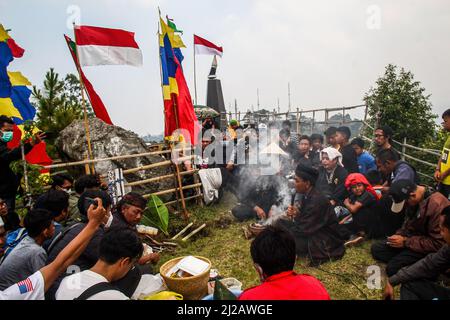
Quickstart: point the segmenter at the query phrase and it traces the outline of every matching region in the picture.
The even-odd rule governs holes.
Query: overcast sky
[[[434,112],[439,113],[450,107],[450,4],[448,0],[388,0],[384,1],[346,0],[319,0],[311,1],[289,0],[190,0],[0,0],[0,23],[12,30],[11,35],[26,51],[25,56],[14,61],[9,67],[9,71],[21,71],[33,84],[41,86],[46,71],[52,66],[61,75],[76,72],[63,37],[64,32],[73,37],[73,31],[67,27],[79,10],[82,24],[124,29],[136,32],[136,39],[143,53],[144,66],[140,68],[125,66],[86,67],[85,72],[102,98],[114,123],[142,135],[149,133],[155,134],[163,132],[163,114],[159,67],[158,44],[156,36],[158,19],[157,7],[160,6],[163,15],[168,14],[184,32],[183,39],[187,47],[184,51],[185,59],[183,65],[187,82],[194,97],[192,37],[194,33],[224,47],[224,56],[219,62],[218,75],[221,79],[227,108],[237,99],[240,112],[256,106],[256,92],[259,87],[261,108],[275,108],[279,97],[281,111],[288,110],[287,86],[290,82],[292,108],[310,109],[317,107],[330,107],[360,104],[364,95],[383,72],[386,65],[392,63],[412,71],[431,96]],[[212,56],[197,56],[197,76],[199,104],[204,104],[206,97],[206,81]]]

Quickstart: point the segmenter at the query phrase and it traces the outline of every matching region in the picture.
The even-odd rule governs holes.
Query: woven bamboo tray
[[[199,300],[208,294],[207,284],[208,284],[210,274],[211,262],[210,260],[204,257],[198,256],[194,256],[208,263],[209,265],[208,269],[200,275],[190,277],[182,278],[171,278],[166,276],[166,273],[174,266],[186,256],[183,257],[176,258],[167,262],[160,267],[160,273],[166,284],[169,289],[174,292],[181,294],[185,300]]]

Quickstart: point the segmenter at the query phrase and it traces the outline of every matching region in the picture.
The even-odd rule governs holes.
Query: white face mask
[[[105,228],[109,228],[111,225],[113,220],[113,216],[114,215],[110,214],[107,221],[104,226]]]

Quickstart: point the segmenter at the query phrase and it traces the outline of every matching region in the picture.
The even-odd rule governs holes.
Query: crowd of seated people
[[[372,258],[386,265],[387,283],[384,296],[393,298],[393,287],[401,285],[401,299],[449,299],[449,290],[433,281],[441,273],[445,273],[449,266],[449,220],[450,204],[447,185],[450,172],[447,162],[450,143],[445,146],[435,174],[438,190],[422,184],[414,166],[401,158],[393,146],[394,131],[386,125],[375,129],[374,140],[376,151],[372,154],[361,137],[352,138],[351,130],[345,126],[328,128],[324,134],[303,135],[291,131],[291,122],[285,121],[279,129],[274,122],[259,130],[242,128],[235,119],[224,134],[208,135],[208,130],[215,130],[215,125],[205,129],[200,157],[194,163],[184,162],[186,169],[198,168],[211,183],[203,183],[205,200],[220,198],[224,188],[234,193],[239,201],[231,212],[239,221],[256,220],[269,226],[252,241],[250,254],[263,284],[247,290],[241,295],[240,300],[271,299],[330,299],[327,291],[316,278],[293,272],[296,258],[305,259],[313,266],[343,258],[348,247],[370,239]],[[114,207],[99,175],[85,175],[75,179],[66,174],[53,175],[51,188],[38,196],[22,221],[17,216],[11,190],[18,182],[13,173],[6,169],[1,176],[15,178],[4,183],[0,190],[0,299],[109,299],[124,300],[132,297],[143,275],[155,273],[153,266],[160,258],[158,253],[146,254],[135,227],[141,220],[147,201],[137,193],[129,193]],[[18,155],[17,149],[9,150],[3,137],[0,141],[0,168],[7,167]],[[10,132],[11,120],[0,116],[0,130]],[[33,290],[22,292],[19,284],[25,280],[33,284]],[[450,110],[443,115],[445,129],[450,132]],[[76,289],[70,284],[76,280],[81,284]],[[220,184],[215,184],[212,179],[220,176]],[[38,142],[42,137],[38,135],[31,141]]]

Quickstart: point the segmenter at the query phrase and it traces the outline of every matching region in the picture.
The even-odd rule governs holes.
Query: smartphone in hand
[[[84,204],[85,210],[88,210],[91,205],[94,205],[94,209],[98,207],[98,201],[95,199],[91,199],[93,198],[86,197],[84,200]]]

